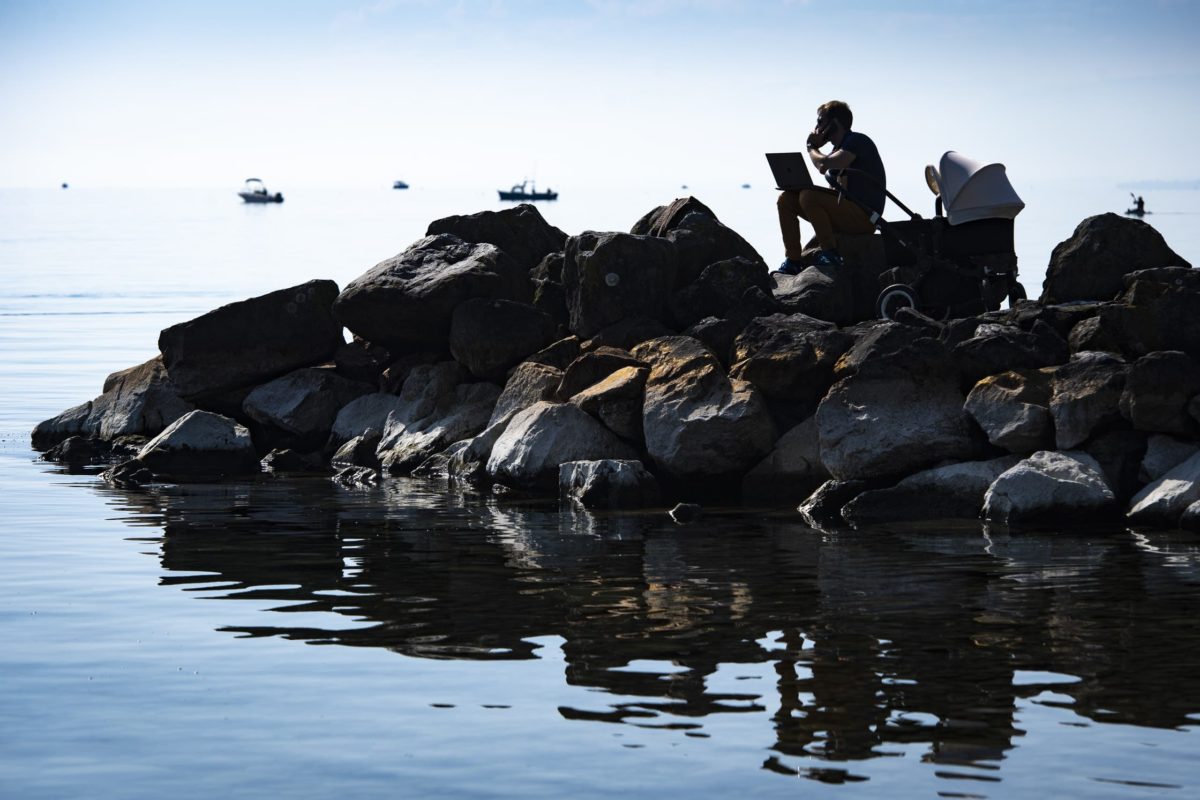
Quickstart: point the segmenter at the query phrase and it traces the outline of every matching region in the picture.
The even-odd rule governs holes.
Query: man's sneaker
[[[775,271],[775,272],[793,276],[797,275],[802,271],[803,267],[799,262],[789,259],[785,259],[782,264]]]
[[[821,250],[818,254],[814,263],[818,266],[831,266],[840,267],[844,265],[843,259],[836,251],[830,250]]]

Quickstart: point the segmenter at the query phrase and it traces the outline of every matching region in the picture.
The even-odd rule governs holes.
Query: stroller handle
[[[915,219],[919,216],[909,208],[894,195],[879,181],[872,175],[862,170],[847,167],[847,168],[829,169],[827,175],[835,178],[851,174],[865,178],[876,187],[882,189],[888,198],[908,215],[911,219]],[[862,203],[843,190],[838,190],[856,202]]]

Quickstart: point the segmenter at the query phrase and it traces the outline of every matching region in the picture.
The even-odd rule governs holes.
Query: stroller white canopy
[[[938,169],[933,176],[938,185],[949,224],[956,225],[976,220],[993,218],[1012,219],[1024,208],[1024,204],[1013,188],[1007,177],[1004,165],[1000,163],[987,164],[975,161],[954,151],[948,151],[941,157]]]

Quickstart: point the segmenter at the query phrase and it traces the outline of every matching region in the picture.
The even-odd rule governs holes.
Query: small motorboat
[[[393,184],[393,189],[399,190],[402,189],[408,189],[410,185],[401,180],[396,180]]]
[[[540,193],[536,188],[536,184],[530,181],[522,181],[521,183],[513,186],[508,191],[498,190],[500,201],[518,201],[557,200],[558,193],[548,188]]]
[[[281,193],[270,194],[264,184],[259,178],[250,178],[245,181],[245,186],[237,193],[246,203],[283,203],[283,197]]]

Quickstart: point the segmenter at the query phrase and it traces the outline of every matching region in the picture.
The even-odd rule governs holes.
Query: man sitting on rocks
[[[814,188],[781,192],[777,204],[786,258],[778,271],[790,275],[797,275],[803,267],[800,261],[803,248],[798,217],[802,217],[812,224],[820,247],[815,263],[819,266],[842,266],[842,259],[837,250],[836,233],[869,234],[875,230],[870,213],[882,214],[886,196],[886,172],[874,142],[865,134],[851,130],[853,116],[848,104],[834,99],[819,106],[816,126],[806,139],[811,162],[835,189]],[[834,145],[830,154],[823,154],[819,148],[828,143]],[[854,170],[835,177],[831,174],[844,169]]]

